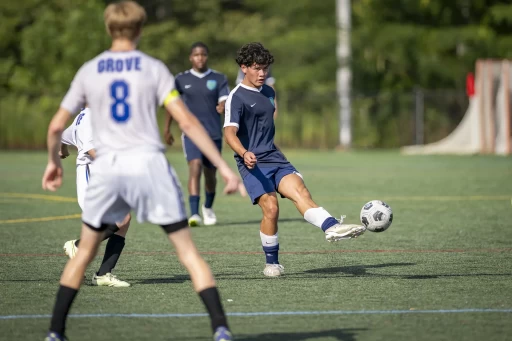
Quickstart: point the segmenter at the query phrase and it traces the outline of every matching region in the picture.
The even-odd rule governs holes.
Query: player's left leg
[[[57,295],[54,307],[49,331],[46,340],[50,341],[57,340],[65,340],[65,334],[66,320],[71,306],[81,285],[87,267],[97,254],[98,246],[102,239],[103,231],[107,225],[103,225],[98,229],[92,228],[83,223],[81,237],[81,246],[74,258],[68,261],[61,276],[60,285]]]
[[[343,224],[343,216],[339,221],[333,217],[323,208],[318,206],[313,200],[309,191],[305,185],[301,175],[296,170],[292,165],[281,168],[276,174],[276,182],[278,187],[278,191],[282,196],[287,198],[292,201],[305,220],[314,225],[320,228],[325,232],[326,238],[329,242],[345,239],[355,238],[364,233],[366,229],[363,225],[349,224]]]
[[[131,216],[129,213],[123,221],[116,224],[118,229],[116,233],[110,237],[107,243],[102,263],[98,271],[93,275],[92,282],[93,285],[115,287],[129,287],[130,285],[128,282],[118,279],[112,272],[117,263],[125,245],[125,239],[131,220]]]
[[[216,175],[216,168],[212,167],[208,167],[204,166],[203,170],[205,181],[205,202],[202,208],[202,214],[204,225],[215,225],[217,221],[216,215],[213,209],[213,203],[215,198],[216,192],[216,186],[217,182]]]
[[[216,169],[214,165],[202,154],[203,167],[203,171],[205,179],[205,202],[202,208],[202,214],[204,225],[215,225],[217,221],[216,215],[213,209],[213,203],[215,198],[217,181],[216,176]],[[218,140],[213,140],[216,146],[220,153],[222,149],[222,140],[220,139]]]

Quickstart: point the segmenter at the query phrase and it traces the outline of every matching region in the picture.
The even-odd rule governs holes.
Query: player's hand
[[[164,138],[166,143],[170,146],[172,146],[174,142],[174,138],[171,132],[169,131],[165,131],[164,134]]]
[[[224,113],[225,109],[225,102],[223,102],[219,103],[216,107],[216,111],[217,109],[218,114],[220,114],[220,115]]]
[[[242,181],[241,180],[238,190],[239,192],[242,197],[246,197],[248,194],[246,189]]]
[[[244,163],[248,169],[253,169],[255,166],[257,162],[257,160],[255,154],[249,151],[248,151],[243,155],[244,161]]]
[[[62,185],[63,171],[62,166],[59,159],[59,163],[49,162],[43,175],[42,182],[42,187],[44,190],[55,191]]]
[[[226,194],[232,194],[240,190],[241,182],[240,178],[227,166],[223,167],[218,169],[218,170],[223,179],[225,183],[225,186],[223,192]]]

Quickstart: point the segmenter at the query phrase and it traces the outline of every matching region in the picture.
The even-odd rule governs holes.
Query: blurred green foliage
[[[443,137],[458,123],[465,108],[459,101],[465,85],[465,75],[473,70],[475,61],[480,58],[512,58],[512,3],[502,0],[352,0],[352,15],[354,146],[359,147],[394,147],[412,142],[414,89],[453,89],[454,98],[443,99],[444,90],[439,90],[432,98],[432,106],[426,109],[426,140]],[[138,0],[147,10],[149,20],[142,37],[140,49],[166,62],[173,74],[188,69],[189,46],[195,41],[203,41],[210,46],[210,66],[228,75],[233,87],[237,69],[234,59],[237,49],[246,42],[260,41],[273,52],[276,61],[273,67],[280,108],[277,122],[278,132],[277,140],[281,145],[311,147],[333,147],[337,144],[338,134],[336,87],[336,33],[335,0]],[[109,47],[109,40],[104,30],[102,10],[109,1],[93,0],[20,0],[0,2],[0,148],[39,148],[44,146],[47,123],[57,107],[77,69],[87,60]],[[440,97],[445,104],[437,106]]]

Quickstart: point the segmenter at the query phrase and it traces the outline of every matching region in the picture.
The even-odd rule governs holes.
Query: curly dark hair
[[[254,42],[243,45],[237,52],[237,56],[235,60],[239,66],[243,65],[247,66],[251,66],[256,63],[256,64],[268,66],[274,62],[274,58],[270,52],[266,49],[264,47],[260,42]]]

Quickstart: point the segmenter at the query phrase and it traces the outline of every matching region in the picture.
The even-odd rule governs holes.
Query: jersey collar
[[[244,83],[239,83],[239,87],[240,86],[248,90],[257,92],[261,92],[262,88],[262,87],[257,88],[251,87],[248,86],[243,84]]]
[[[189,70],[191,74],[199,78],[203,78],[210,74],[212,71],[213,70],[209,69],[203,73],[198,72],[193,69],[191,69]]]

